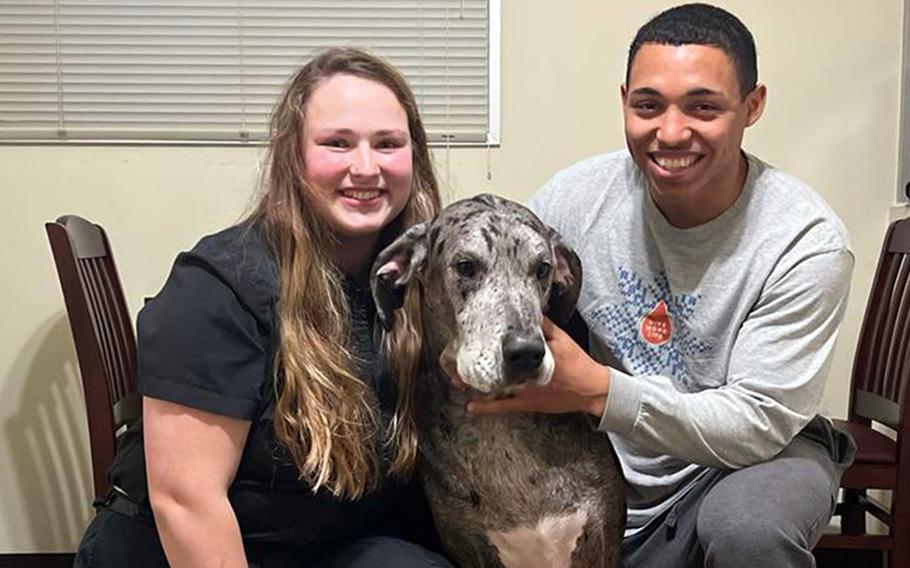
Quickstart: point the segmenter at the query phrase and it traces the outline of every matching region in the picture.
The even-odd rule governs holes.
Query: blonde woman
[[[245,222],[202,240],[190,251],[179,255],[162,292],[142,310],[138,320],[140,389],[143,396],[143,421],[129,431],[110,473],[114,488],[86,532],[77,553],[76,566],[296,566],[385,566],[406,567],[449,566],[446,560],[414,542],[432,543],[431,525],[418,492],[409,481],[417,452],[410,396],[420,345],[417,298],[408,298],[404,316],[389,338],[398,354],[394,369],[381,360],[367,276],[376,252],[408,226],[431,217],[439,210],[439,194],[414,96],[398,72],[382,60],[354,49],[332,49],[319,55],[296,74],[272,115],[268,168],[259,205]]]

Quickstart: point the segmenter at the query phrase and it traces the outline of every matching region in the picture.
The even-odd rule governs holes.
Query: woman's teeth
[[[375,190],[371,191],[363,191],[345,190],[341,192],[345,197],[354,199],[359,200],[365,201],[373,199],[379,196],[380,192]]]

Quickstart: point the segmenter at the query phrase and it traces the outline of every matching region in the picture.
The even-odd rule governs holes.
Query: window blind
[[[289,77],[316,52],[327,47],[342,45],[362,47],[389,60],[403,72],[415,93],[431,140],[450,143],[487,141],[490,128],[489,0],[0,0],[0,140],[65,141],[265,141],[269,114]]]

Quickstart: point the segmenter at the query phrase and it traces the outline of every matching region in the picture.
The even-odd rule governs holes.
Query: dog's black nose
[[[504,364],[505,378],[507,382],[517,382],[529,378],[528,375],[539,368],[545,355],[545,344],[539,334],[532,335],[510,332],[503,338],[502,349]]]

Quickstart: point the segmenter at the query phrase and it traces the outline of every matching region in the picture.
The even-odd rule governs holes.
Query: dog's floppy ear
[[[370,282],[373,297],[381,323],[386,330],[391,330],[394,324],[394,310],[402,306],[406,287],[415,275],[422,269],[426,262],[429,221],[412,226],[378,254],[371,269]]]
[[[565,243],[559,233],[549,227],[549,236],[555,251],[555,264],[553,281],[548,301],[546,316],[559,326],[564,326],[570,319],[576,307],[582,285],[582,269],[580,260],[574,250]]]

